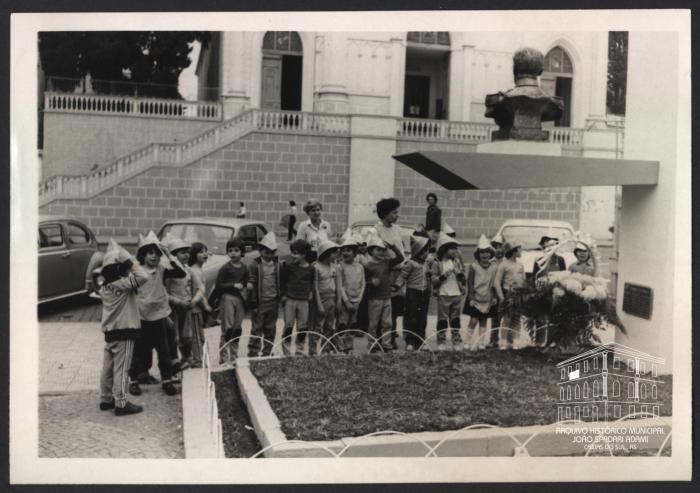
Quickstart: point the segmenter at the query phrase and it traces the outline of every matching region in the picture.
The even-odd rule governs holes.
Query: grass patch
[[[219,415],[222,422],[222,432],[226,458],[249,458],[262,448],[259,443],[252,427],[246,406],[242,400],[236,379],[234,370],[211,373],[211,378],[214,383]]]
[[[548,424],[557,420],[557,411],[559,371],[555,366],[563,357],[543,354],[533,348],[519,351],[486,350],[474,353],[458,352],[371,355],[361,356],[332,356],[317,358],[290,358],[251,362],[251,370],[257,378],[288,439],[315,440],[330,440],[385,430],[408,432],[455,430],[475,423],[487,423],[503,427]],[[671,379],[666,376],[660,398],[667,398],[662,409],[669,416],[671,409],[670,397]]]

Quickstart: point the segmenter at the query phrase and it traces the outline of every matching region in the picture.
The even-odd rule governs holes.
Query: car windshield
[[[505,241],[521,243],[523,250],[534,250],[541,249],[539,242],[542,236],[556,237],[560,243],[568,239],[572,239],[572,231],[566,228],[532,225],[534,226],[507,226],[503,228],[502,235]],[[562,252],[569,252],[573,251],[574,244],[565,244],[557,251]]]
[[[160,234],[161,239],[169,233],[186,241],[191,243],[198,242],[204,243],[207,247],[210,253],[226,254],[226,242],[233,237],[235,231],[233,227],[206,224],[186,223],[166,225],[163,229]]]
[[[351,231],[353,235],[359,235],[365,242],[370,234],[376,234],[376,229],[374,225],[366,225],[357,225],[353,226]],[[401,236],[404,246],[404,251],[410,251],[410,236],[414,233],[414,229],[407,226],[402,225],[398,225],[401,231]]]

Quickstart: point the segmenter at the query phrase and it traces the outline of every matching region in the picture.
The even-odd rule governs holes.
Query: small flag
[[[580,370],[576,370],[569,373],[569,380],[573,380],[579,378]]]

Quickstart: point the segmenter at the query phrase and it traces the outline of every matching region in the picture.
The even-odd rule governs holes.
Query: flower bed
[[[503,427],[547,424],[556,421],[557,383],[561,375],[554,365],[563,358],[533,350],[509,351],[488,350],[475,353],[450,352],[433,354],[425,353],[415,354],[397,353],[356,357],[332,356],[317,358],[292,358],[251,361],[251,368],[281,424],[282,430],[288,439],[313,440],[331,440],[385,430],[411,432],[453,430],[477,423],[487,423]],[[660,395],[665,416],[671,413],[671,379],[664,377],[666,384]]]
[[[246,407],[242,400],[233,370],[211,373],[211,379],[215,383],[217,404],[220,418],[222,422],[222,432],[226,458],[247,458],[253,456],[261,447],[252,428]]]

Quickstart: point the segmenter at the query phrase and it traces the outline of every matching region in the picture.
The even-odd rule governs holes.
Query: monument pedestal
[[[477,144],[476,149],[476,153],[510,154],[513,155],[531,155],[554,156],[562,156],[562,150],[561,144],[542,142],[510,140],[508,141],[498,141],[482,144]]]

